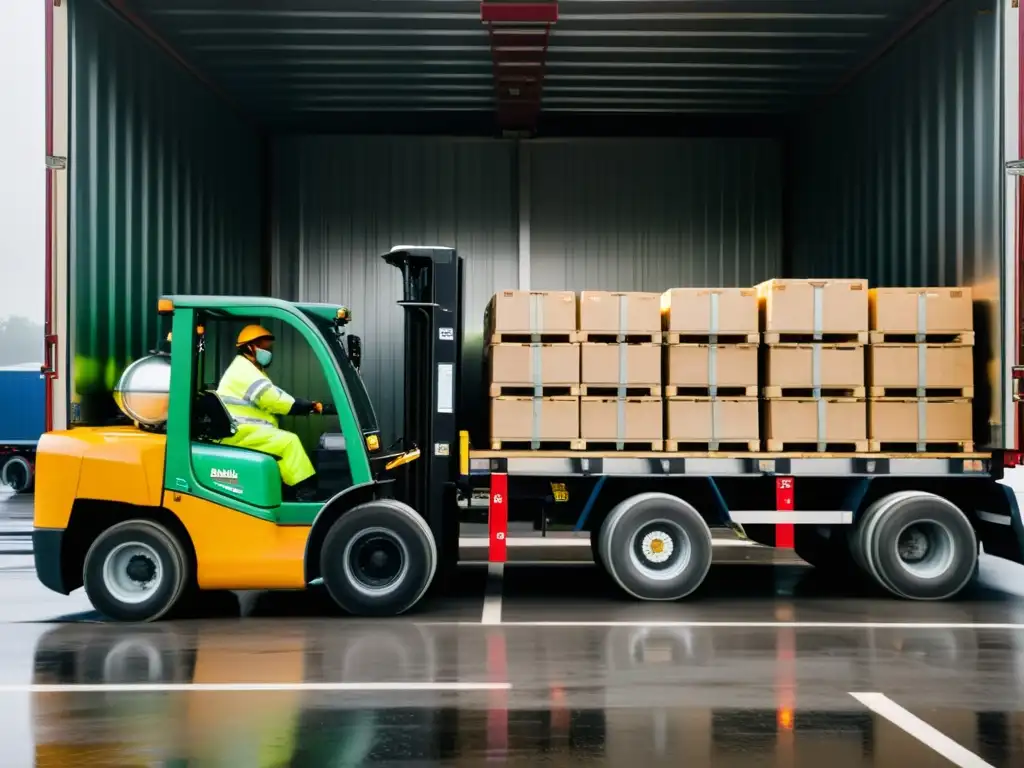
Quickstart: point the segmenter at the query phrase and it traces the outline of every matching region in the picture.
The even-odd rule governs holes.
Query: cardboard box
[[[494,294],[485,311],[484,325],[487,338],[495,334],[523,335],[528,334],[575,334],[577,321],[576,294],[571,291],[531,291],[509,290]]]
[[[759,401],[755,398],[694,398],[671,398],[667,400],[667,440],[685,443],[736,442],[750,442],[759,440]]]
[[[819,387],[825,389],[843,389],[862,388],[865,384],[865,361],[864,346],[856,344],[780,344],[766,347],[766,365],[764,385],[768,387],[803,389]]]
[[[610,442],[615,441],[635,442],[658,441],[662,440],[663,430],[663,401],[659,398],[617,398],[582,397],[580,408],[580,437],[585,440]],[[620,414],[623,429],[619,431]]]
[[[653,344],[613,344],[583,343],[581,347],[582,370],[581,381],[585,385],[614,387],[620,385],[631,386],[660,386],[662,377],[661,356],[661,346]]]
[[[763,401],[765,413],[765,438],[772,441],[790,443],[845,443],[867,441],[867,410],[865,401],[848,398],[783,398]],[[819,430],[819,408],[822,418]],[[773,446],[768,450],[776,450]]]
[[[757,291],[764,319],[763,331],[767,332],[802,334],[843,334],[866,333],[868,329],[868,281],[861,279],[774,279],[757,285]],[[816,305],[819,313],[816,321]]]
[[[973,347],[936,344],[884,344],[868,346],[868,381],[873,387],[894,388],[908,388],[958,389],[973,388],[974,374]]]
[[[623,335],[661,333],[660,297],[657,293],[626,292],[584,291],[580,294],[579,305],[579,330],[590,333]]]
[[[759,333],[758,297],[755,288],[674,288],[663,293],[661,297],[661,308],[663,320],[663,329],[668,332],[698,336],[717,334],[747,335]]]
[[[673,344],[665,347],[666,367],[666,385],[684,388],[707,388],[713,384],[719,387],[754,387],[755,395],[758,378],[758,344],[716,345],[712,355],[712,347],[705,344]]]
[[[518,441],[564,441],[579,438],[579,397],[532,398],[528,397],[498,397],[491,400],[491,440]]]
[[[491,346],[487,349],[490,383],[524,387],[539,386],[567,386],[578,385],[580,381],[580,349],[578,344],[511,344],[504,343]]]
[[[871,400],[869,407],[869,436],[872,441],[898,443],[939,442],[972,442],[972,412],[971,401],[964,399],[934,400],[908,399]]]
[[[898,288],[875,288],[870,290],[870,328],[884,333],[902,334],[954,333],[973,331],[973,303],[971,288],[902,287]]]

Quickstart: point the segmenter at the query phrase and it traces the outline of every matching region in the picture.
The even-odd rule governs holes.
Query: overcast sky
[[[21,0],[0,0],[0,92],[3,96],[3,105],[0,109],[0,317],[21,314],[41,324],[43,318],[44,296],[45,200],[45,155],[44,2]]]

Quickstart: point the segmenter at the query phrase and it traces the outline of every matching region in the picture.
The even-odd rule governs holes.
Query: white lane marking
[[[481,622],[484,625],[496,625],[501,623],[504,563],[489,563],[488,572]]]
[[[507,547],[535,547],[539,548],[550,547],[564,547],[568,548],[577,547],[590,547],[590,542],[588,538],[534,537],[506,538]],[[464,537],[459,539],[459,547],[467,549],[485,548],[489,546],[489,539],[485,537]],[[713,547],[756,547],[761,546],[751,541],[736,539],[729,539],[717,540],[713,539],[712,543]]]
[[[72,692],[97,693],[191,692],[266,692],[289,691],[364,692],[404,692],[427,691],[432,692],[509,690],[511,683],[471,682],[330,682],[323,683],[306,682],[298,683],[156,683],[134,684],[0,684],[0,693],[65,693]]]
[[[564,628],[613,627],[666,628],[757,628],[772,629],[783,628],[806,629],[897,629],[918,630],[947,629],[1024,631],[1024,623],[955,623],[933,622],[821,622],[753,621],[744,622],[714,621],[514,621],[501,623],[504,627]],[[475,622],[416,622],[426,626],[480,626]]]
[[[849,692],[853,697],[877,714],[883,717],[919,741],[961,768],[993,768],[995,767],[902,707],[883,694],[875,692]]]

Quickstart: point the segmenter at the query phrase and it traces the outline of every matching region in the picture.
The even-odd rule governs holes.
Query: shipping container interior
[[[977,301],[977,445],[998,448],[1006,438],[1007,335],[1003,155],[1003,4],[993,0],[560,0],[556,23],[532,27],[528,44],[506,48],[481,20],[481,3],[461,0],[295,0],[289,3],[225,0],[183,5],[175,0],[71,0],[67,5],[69,52],[69,343],[71,422],[88,424],[111,415],[110,387],[127,361],[152,349],[162,335],[154,309],[159,292],[256,294],[349,304],[362,339],[364,375],[375,401],[385,445],[398,435],[402,411],[402,346],[398,274],[378,257],[397,243],[456,246],[466,263],[466,361],[463,411],[477,445],[486,438],[481,356],[483,308],[494,291],[510,288],[662,291],[676,286],[748,286],[773,277],[864,277],[874,286],[972,286]],[[324,395],[317,373],[295,349],[272,373],[295,395]],[[544,78],[539,107],[509,107],[507,72]],[[308,440],[321,426],[295,426]]]

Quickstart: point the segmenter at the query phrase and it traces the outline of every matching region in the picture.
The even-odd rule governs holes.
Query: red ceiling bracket
[[[558,0],[546,2],[512,2],[500,0],[482,0],[481,5],[481,21],[488,28],[493,63],[497,119],[501,130],[535,132],[540,111],[547,50],[551,26],[558,20]]]

